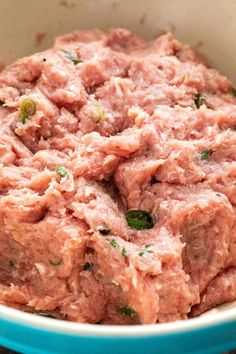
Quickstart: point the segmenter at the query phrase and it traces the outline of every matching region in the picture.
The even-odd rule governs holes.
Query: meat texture
[[[168,32],[149,43],[124,29],[113,29],[106,33],[98,30],[80,31],[57,38],[52,49],[21,59],[4,69],[0,75],[0,272],[0,303],[27,311],[85,323],[119,324],[158,323],[184,319],[196,315],[218,304],[236,299],[236,99],[232,83],[217,71],[211,68],[189,47],[180,43]],[[150,224],[138,228],[126,217],[129,210],[145,212]]]

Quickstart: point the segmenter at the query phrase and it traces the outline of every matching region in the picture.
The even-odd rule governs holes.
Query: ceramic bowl
[[[230,0],[224,1],[216,0],[113,0],[0,0],[0,63],[7,64],[18,58],[50,47],[55,36],[77,29],[81,29],[98,27],[104,29],[111,27],[123,27],[128,28],[147,38],[152,38],[162,31],[172,30],[177,38],[197,48],[210,59],[211,63],[236,82],[235,58],[236,48],[235,34],[236,30],[236,0]],[[37,353],[121,354],[130,353],[135,354],[180,353],[221,353],[226,350],[236,348],[236,304],[231,303],[210,311],[202,316],[189,320],[157,325],[131,326],[108,326],[90,325],[66,322],[29,314],[0,305],[0,345],[5,346],[20,352],[32,354]]]

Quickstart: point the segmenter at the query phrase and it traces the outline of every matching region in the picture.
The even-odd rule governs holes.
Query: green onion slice
[[[200,154],[200,159],[203,160],[207,160],[212,154],[213,153],[212,150],[203,150],[205,151],[201,151]]]
[[[136,313],[133,309],[127,306],[123,306],[125,307],[118,308],[117,312],[122,315],[126,316],[133,317]]]
[[[28,118],[33,115],[36,111],[36,105],[34,101],[30,99],[27,98],[22,101],[20,105],[20,120],[22,124],[25,124]]]
[[[58,266],[62,263],[62,259],[49,259],[49,263],[54,266]]]
[[[63,166],[59,166],[59,165],[55,168],[55,172],[57,172],[62,178],[67,176],[68,172]]]
[[[153,228],[154,224],[154,221],[152,216],[149,212],[142,210],[131,210],[126,213],[126,219],[129,226],[133,228],[138,230],[149,229]]]
[[[207,97],[201,93],[198,93],[195,97],[194,101],[197,108],[199,109],[202,104],[203,106],[204,102],[206,105],[207,101]]]
[[[73,55],[73,53],[68,50],[62,49],[62,50],[68,59],[74,63],[76,65],[83,62],[84,61],[80,58]]]

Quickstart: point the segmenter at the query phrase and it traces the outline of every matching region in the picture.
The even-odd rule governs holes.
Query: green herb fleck
[[[94,110],[93,114],[95,119],[95,123],[100,123],[104,121],[105,117],[105,113],[103,108],[101,104],[97,104],[94,109]]]
[[[131,210],[126,213],[126,219],[129,226],[135,229],[140,230],[145,229],[149,229],[153,228],[154,224],[154,221],[152,216],[149,212],[141,210]]]
[[[25,99],[21,102],[20,107],[20,120],[22,124],[25,124],[28,118],[33,115],[36,111],[36,105],[34,101],[30,99]]]
[[[68,59],[74,63],[76,65],[83,62],[83,60],[81,58],[74,56],[72,52],[68,51],[69,50],[62,49],[62,50]]]
[[[122,255],[123,257],[127,257],[127,252],[125,248],[123,246],[122,251]]]
[[[49,263],[54,266],[58,266],[61,265],[62,261],[62,259],[49,259]]]
[[[198,93],[195,97],[194,101],[197,108],[199,109],[201,105],[207,102],[207,97],[204,95],[200,93]]]
[[[117,247],[117,241],[116,243],[115,239],[111,239],[110,242],[111,246],[115,248]]]
[[[102,227],[101,226],[98,230],[101,234],[106,235],[108,235],[111,231],[112,230],[105,226]]]
[[[93,268],[94,264],[89,262],[86,262],[83,267],[83,270],[88,271],[86,270],[91,270]]]
[[[136,313],[133,309],[127,306],[119,308],[118,308],[117,312],[122,315],[129,316],[129,317],[133,317]]]
[[[210,150],[203,150],[205,151],[201,151],[200,154],[200,159],[202,160],[206,160],[211,156],[213,152]]]
[[[55,168],[55,172],[57,172],[62,178],[67,176],[68,173],[66,169],[62,166],[59,166],[59,165]]]
[[[142,256],[146,253],[144,252],[148,252],[150,253],[152,252],[148,250],[149,248],[154,246],[154,245],[152,242],[151,244],[145,245],[145,247],[139,252],[139,256],[143,257]]]

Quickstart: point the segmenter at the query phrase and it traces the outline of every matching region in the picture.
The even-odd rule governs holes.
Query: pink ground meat
[[[4,69],[0,75],[0,122],[0,303],[27,311],[83,323],[122,324],[149,324],[185,319],[199,314],[219,304],[236,299],[236,100],[231,82],[217,71],[211,68],[189,47],[179,43],[169,32],[148,43],[125,29],[113,29],[106,33],[98,30],[80,31],[57,38],[52,49],[21,59]],[[126,217],[131,209],[145,212],[148,224],[139,229]],[[22,108],[26,100],[35,106],[33,110],[25,112]]]

